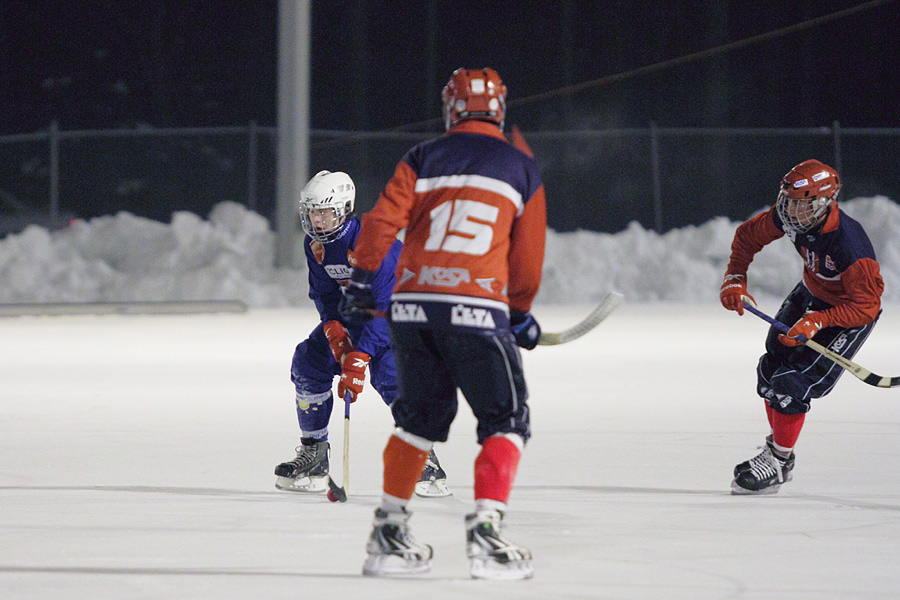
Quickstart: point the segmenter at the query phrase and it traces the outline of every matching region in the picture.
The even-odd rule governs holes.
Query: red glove
[[[351,397],[351,403],[356,401],[357,396],[362,392],[365,381],[366,368],[370,360],[370,355],[363,352],[353,351],[346,354],[341,377],[338,387],[338,395],[343,399],[346,393],[350,393]]]
[[[796,322],[786,334],[780,334],[778,338],[782,344],[792,347],[802,345],[807,340],[811,340],[823,326],[823,320],[821,316],[814,313],[808,313]],[[802,335],[805,340],[797,339]]]
[[[747,291],[746,279],[746,275],[726,273],[725,277],[720,290],[720,300],[722,304],[726,309],[736,311],[739,315],[743,315],[744,309],[743,300],[742,296],[746,296],[755,302]]]
[[[325,335],[328,341],[332,353],[336,361],[342,365],[347,354],[354,351],[354,346],[347,331],[339,321],[333,320],[325,323],[323,329]]]

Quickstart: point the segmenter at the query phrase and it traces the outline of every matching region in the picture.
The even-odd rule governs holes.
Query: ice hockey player
[[[359,219],[352,216],[355,202],[355,185],[347,173],[322,171],[316,174],[301,191],[299,206],[302,227],[305,233],[304,248],[308,266],[309,294],[322,320],[306,339],[297,346],[292,359],[291,378],[296,390],[296,407],[301,433],[301,443],[294,458],[275,467],[276,487],[283,490],[302,492],[324,492],[327,487],[329,460],[328,426],[334,403],[332,385],[335,377],[340,377],[337,390],[340,398],[348,394],[353,402],[363,390],[367,367],[371,369],[371,384],[389,406],[393,402],[397,391],[396,369],[385,319],[374,319],[364,324],[349,324],[340,314],[338,306],[342,295],[342,287],[349,279],[348,253],[356,244],[360,226]],[[375,272],[372,287],[378,308],[387,309],[391,290],[395,281],[395,267],[402,243],[396,239],[386,254],[384,262]],[[416,489],[417,494],[431,498],[451,495],[446,483],[446,475],[432,451]]]
[[[833,388],[844,369],[803,345],[803,338],[811,339],[845,357],[852,358],[869,335],[880,314],[883,283],[872,245],[861,225],[838,208],[837,198],[842,182],[834,169],[816,160],[807,160],[794,167],[785,175],[774,207],[741,224],[735,233],[730,260],[720,294],[722,306],[743,316],[743,296],[753,299],[747,292],[747,270],[754,256],[768,243],[787,235],[804,261],[803,278],[786,298],[775,318],[791,328],[785,336],[773,327],[769,329],[764,354],[757,365],[757,393],[763,398],[771,432],[760,454],[735,466],[732,494],[775,494],[782,484],[791,480],[795,461],[794,447],[813,399],[827,395]]]
[[[412,147],[400,161],[372,211],[365,216],[342,309],[351,318],[362,318],[376,304],[377,269],[399,229],[406,227],[405,242],[398,261],[398,280],[392,297],[390,326],[400,378],[399,392],[392,409],[397,427],[384,449],[383,499],[375,514],[362,574],[370,576],[424,572],[431,568],[432,548],[415,540],[410,533],[408,504],[433,442],[446,440],[457,409],[457,390],[461,391],[477,420],[477,440],[482,447],[474,465],[474,511],[464,519],[470,572],[474,578],[521,579],[533,576],[531,551],[506,539],[502,526],[521,453],[530,435],[528,398],[518,346],[534,348],[541,332],[529,310],[540,284],[544,252],[546,221],[545,194],[536,162],[507,142],[502,133],[507,89],[494,69],[456,70],[441,94],[447,134]]]

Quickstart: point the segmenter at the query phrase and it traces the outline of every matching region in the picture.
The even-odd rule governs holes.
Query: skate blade
[[[733,481],[731,485],[731,495],[769,495],[776,494],[779,490],[782,484],[777,484],[758,490],[749,490],[738,485],[736,481]]]
[[[470,562],[470,574],[473,579],[504,580],[513,580],[528,579],[533,577],[534,573],[531,559],[524,559],[502,563],[492,559],[486,558],[473,558]]]
[[[415,495],[422,497],[429,498],[448,497],[453,494],[446,484],[446,480],[442,479],[438,480],[424,481],[420,481],[415,484]]]
[[[305,477],[296,479],[285,477],[277,477],[275,485],[279,490],[301,493],[305,493],[316,494],[325,492],[328,489],[327,476],[315,477]]]
[[[368,554],[363,566],[362,575],[369,577],[396,576],[413,575],[430,571],[431,567],[431,559],[416,560],[408,559],[395,555]]]

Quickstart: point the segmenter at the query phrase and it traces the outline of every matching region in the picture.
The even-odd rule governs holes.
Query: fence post
[[[50,202],[49,213],[51,227],[58,221],[59,213],[59,128],[58,123],[55,119],[51,121],[49,130],[50,170]]]
[[[655,122],[651,120],[650,125],[651,157],[651,164],[653,195],[654,213],[654,226],[657,233],[662,234],[663,230],[662,205],[661,198],[661,187],[659,157],[659,133]]]
[[[834,147],[835,163],[834,167],[839,174],[843,173],[842,168],[841,138],[840,124],[839,121],[835,120],[832,126],[833,131]]]
[[[257,190],[258,146],[257,133],[258,127],[255,120],[251,120],[249,124],[248,133],[248,158],[247,175],[248,179],[247,192],[247,205],[250,210],[257,212]]]

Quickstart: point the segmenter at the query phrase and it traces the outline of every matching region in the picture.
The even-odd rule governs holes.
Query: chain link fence
[[[614,233],[634,221],[657,232],[702,223],[721,214],[738,221],[774,201],[782,175],[793,165],[812,157],[835,166],[844,178],[843,198],[882,195],[900,202],[900,128],[843,128],[836,122],[831,127],[778,129],[664,128],[523,132],[541,167],[547,192],[549,226],[558,231],[588,230]],[[225,200],[237,201],[275,222],[276,129],[252,124],[240,127],[64,131],[53,125],[45,132],[0,137],[0,235],[18,231],[32,223],[52,229],[64,226],[73,218],[87,219],[124,211],[167,223],[174,211],[189,211],[205,217],[214,205]],[[406,150],[419,141],[434,137],[437,133],[363,132],[312,130],[309,173],[323,169],[348,171],[358,185],[357,210],[368,211]]]

